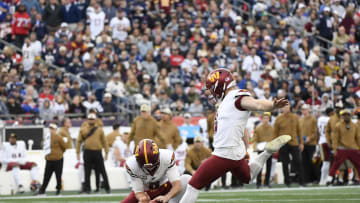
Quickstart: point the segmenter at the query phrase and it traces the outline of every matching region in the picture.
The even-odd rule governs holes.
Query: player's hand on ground
[[[147,195],[143,196],[139,198],[139,203],[150,203],[151,201],[149,196]]]
[[[170,199],[166,196],[159,196],[154,199],[156,202],[167,203],[169,200]]]
[[[289,101],[287,99],[283,98],[281,99],[275,99],[273,102],[273,107],[278,109],[281,108],[285,107],[285,106],[289,105]]]

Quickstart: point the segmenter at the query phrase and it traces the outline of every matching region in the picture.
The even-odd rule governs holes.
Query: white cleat
[[[270,153],[274,153],[276,152],[283,146],[291,140],[291,136],[287,135],[282,135],[278,137],[267,143],[265,147],[265,150],[269,152]]]

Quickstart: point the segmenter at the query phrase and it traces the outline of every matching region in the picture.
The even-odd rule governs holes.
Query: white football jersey
[[[113,17],[110,22],[110,26],[112,29],[112,33],[113,33],[112,37],[115,39],[119,39],[120,41],[124,41],[128,35],[127,30],[129,27],[130,29],[130,21],[127,19],[129,18],[123,17],[121,20],[117,17]]]
[[[89,17],[90,24],[90,28],[91,38],[94,39],[104,30],[105,18],[105,13],[102,11],[98,13],[94,12],[89,13],[88,17]]]
[[[318,122],[317,123],[318,129],[320,136],[319,140],[319,144],[327,143],[326,138],[326,125],[327,125],[330,118],[327,116],[323,115],[318,118]]]
[[[32,67],[35,60],[36,54],[37,52],[36,47],[29,45],[29,46],[25,43],[22,48],[23,58],[23,62],[24,69],[25,71],[29,71]]]
[[[24,141],[18,141],[17,140],[16,145],[12,145],[9,143],[8,142],[4,143],[3,148],[4,153],[5,153],[3,158],[5,163],[16,162],[20,164],[25,164],[26,162],[26,146]]]
[[[134,141],[131,141],[129,146],[125,143],[118,137],[117,137],[112,147],[115,149],[116,148],[118,148],[120,153],[120,156],[125,159],[126,159],[132,156],[135,148],[135,144]],[[118,166],[119,166],[118,160],[117,162],[114,156],[115,165]]]
[[[235,103],[238,98],[244,96],[252,96],[247,90],[236,89],[229,92],[228,93],[220,104],[216,114],[214,125],[214,140],[213,144],[215,149],[213,153],[214,155],[225,158],[235,160],[241,160],[246,154],[246,150],[245,145],[242,139],[246,126],[249,115],[249,111],[241,111],[236,108]]]
[[[184,142],[176,148],[178,149],[175,150],[175,156],[178,168],[180,174],[183,174],[185,170],[185,162],[186,154],[188,146],[189,145],[185,142],[187,141],[182,141]]]
[[[132,189],[135,193],[138,192],[143,192],[148,190],[157,188],[162,185],[169,181],[172,182],[178,180],[180,180],[180,176],[177,168],[175,162],[175,155],[172,151],[165,149],[159,149],[159,154],[160,164],[154,175],[150,174],[138,165],[135,155],[131,156],[126,162],[126,168],[127,172],[131,177],[131,185]]]

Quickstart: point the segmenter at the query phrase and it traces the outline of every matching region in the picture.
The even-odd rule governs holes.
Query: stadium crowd
[[[88,113],[92,108],[104,113],[120,112],[120,105],[131,104],[141,105],[150,104],[152,114],[158,110],[169,108],[172,115],[184,116],[186,112],[196,116],[205,115],[208,109],[214,108],[203,95],[204,83],[209,72],[217,68],[226,68],[232,72],[239,88],[248,90],[254,97],[270,100],[276,97],[289,99],[293,112],[300,113],[306,103],[305,110],[310,108],[316,117],[338,103],[356,113],[360,102],[360,17],[359,2],[355,0],[317,0],[313,1],[301,0],[246,0],[242,1],[232,0],[217,1],[213,0],[168,0],[156,1],[107,0],[103,1],[73,0],[0,0],[0,39],[20,47],[21,52],[11,46],[1,43],[0,68],[0,114],[35,114],[44,120],[52,120],[61,119],[67,113]]]

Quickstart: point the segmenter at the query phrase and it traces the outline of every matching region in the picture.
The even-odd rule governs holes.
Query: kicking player
[[[245,158],[246,152],[246,148],[245,143],[249,140],[244,134],[250,111],[264,111],[271,112],[277,108],[281,108],[289,104],[288,100],[284,99],[277,99],[272,102],[271,101],[254,99],[248,91],[243,89],[238,89],[231,73],[225,69],[216,69],[209,74],[206,81],[206,94],[211,101],[220,102],[215,118],[214,127],[214,142],[213,140],[214,151],[211,157],[204,162],[196,171],[189,182],[186,192],[179,203],[195,203],[197,199],[200,190],[229,171],[238,179],[244,183],[248,183],[256,177],[271,154],[277,151],[292,138],[287,135],[280,136],[272,141],[267,143],[262,153],[249,164]]]

